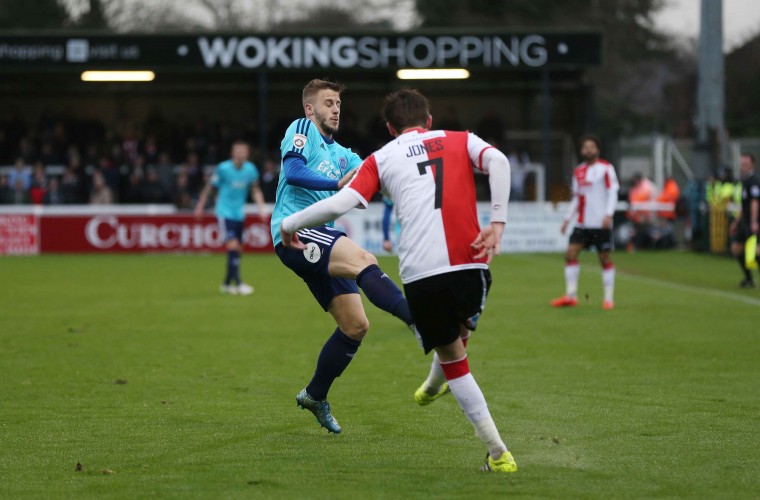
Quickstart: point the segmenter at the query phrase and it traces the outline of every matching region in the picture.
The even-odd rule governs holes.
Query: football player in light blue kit
[[[212,191],[217,191],[215,212],[219,220],[220,229],[225,236],[225,244],[227,252],[227,268],[224,282],[220,289],[223,293],[249,295],[253,293],[253,287],[243,282],[240,276],[240,265],[245,214],[244,209],[249,190],[258,207],[259,214],[262,218],[266,216],[266,208],[263,195],[258,183],[259,173],[255,165],[248,160],[250,148],[245,141],[235,141],[232,146],[231,159],[220,163],[216,168],[213,175],[200,194],[195,210],[195,216],[199,219]]]
[[[333,136],[338,130],[341,104],[340,95],[344,88],[341,84],[324,80],[313,80],[305,86],[302,96],[305,117],[294,121],[287,130],[281,145],[282,166],[271,224],[275,251],[282,262],[304,280],[322,308],[333,316],[338,327],[322,348],[312,380],[296,397],[297,404],[313,413],[321,426],[334,433],[342,432],[331,412],[326,396],[332,383],[345,369],[356,353],[370,326],[358,291],[360,286],[368,299],[378,307],[396,316],[410,326],[412,322],[407,302],[398,286],[378,267],[376,258],[358,246],[342,232],[334,229],[332,223],[298,231],[299,239],[306,244],[305,251],[283,247],[281,239],[280,224],[285,217],[332,195],[351,179],[362,162],[358,155],[334,141]]]

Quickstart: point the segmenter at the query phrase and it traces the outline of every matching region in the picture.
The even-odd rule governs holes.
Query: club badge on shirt
[[[304,147],[307,141],[307,137],[305,135],[301,134],[295,134],[294,138],[293,139],[293,146],[300,149]]]

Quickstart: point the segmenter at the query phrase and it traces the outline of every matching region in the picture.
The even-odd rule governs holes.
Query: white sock
[[[501,438],[489,412],[485,398],[477,383],[470,372],[463,376],[449,380],[449,386],[460,407],[475,429],[476,434],[487,447],[492,456],[498,458],[508,449]]]
[[[506,446],[500,436],[493,420],[490,415],[484,420],[472,425],[474,425],[476,434],[487,447],[493,459],[497,460],[501,458],[502,454],[508,451]]]
[[[446,380],[445,375],[441,366],[437,353],[435,351],[428,376],[424,383],[424,389],[429,393],[436,393],[441,387]]]
[[[567,263],[565,269],[566,291],[566,296],[573,298],[575,298],[577,294],[577,290],[578,282],[580,271],[580,264],[576,262],[571,264]]]
[[[615,273],[615,267],[611,265],[608,269],[603,269],[602,274],[602,278],[604,293],[604,300],[606,301],[613,302],[614,293]]]

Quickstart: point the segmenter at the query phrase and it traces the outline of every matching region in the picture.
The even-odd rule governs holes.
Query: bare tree
[[[56,0],[1,0],[0,5],[0,29],[28,29],[41,28],[45,29],[65,27],[71,23],[71,18],[64,4]]]
[[[166,0],[159,2],[148,0],[61,0],[66,6],[70,14],[80,25],[93,29],[113,29],[120,32],[137,32],[243,31],[265,32],[280,29],[333,29],[347,27],[372,27],[407,28],[416,21],[415,0],[183,0]],[[22,3],[27,0],[2,0]]]

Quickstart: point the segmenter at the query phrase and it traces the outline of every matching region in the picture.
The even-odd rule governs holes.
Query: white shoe
[[[241,295],[250,295],[254,293],[254,287],[244,283],[240,283],[237,288],[237,292]]]
[[[232,285],[221,285],[220,288],[220,292],[226,294],[233,295],[237,295],[239,292],[238,286]]]

